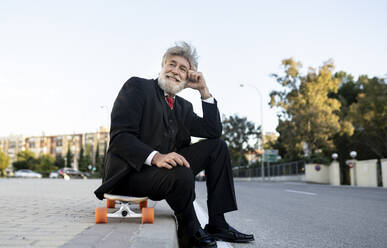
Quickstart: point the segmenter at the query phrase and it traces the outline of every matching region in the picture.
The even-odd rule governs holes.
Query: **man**
[[[162,61],[162,68],[159,78],[155,80],[148,80],[134,77],[128,80],[121,89],[115,102],[111,115],[110,143],[105,164],[105,174],[102,185],[95,191],[96,196],[102,200],[105,193],[135,196],[147,196],[153,200],[165,199],[173,210],[178,221],[178,237],[182,246],[209,247],[216,247],[216,240],[223,240],[231,242],[246,242],[254,240],[253,235],[249,235],[238,232],[227,223],[223,214],[237,209],[228,146],[220,139],[222,127],[216,100],[211,95],[202,73],[197,71],[197,59],[196,50],[186,43],[183,42],[167,50]],[[196,215],[193,203],[195,197],[194,176],[205,169],[208,195],[208,201],[209,223],[202,229]],[[175,95],[186,87],[199,91],[202,99],[203,117],[199,117],[195,114],[191,103]],[[207,139],[194,144],[190,144],[190,136],[202,137]]]

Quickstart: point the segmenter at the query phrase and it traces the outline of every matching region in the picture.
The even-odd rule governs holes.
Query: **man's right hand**
[[[153,158],[151,162],[154,166],[155,165],[160,168],[165,167],[163,168],[171,169],[176,166],[178,165],[188,167],[186,168],[190,168],[190,166],[187,160],[181,155],[177,153],[173,152],[166,154],[156,153]]]

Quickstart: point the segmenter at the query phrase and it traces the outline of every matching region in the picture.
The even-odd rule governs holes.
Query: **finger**
[[[161,166],[168,169],[172,169],[173,167],[167,163],[166,164],[165,162],[161,164]]]
[[[177,164],[175,160],[174,159],[174,158],[167,160],[167,163],[173,166],[176,166]]]
[[[196,76],[195,74],[195,78],[196,82],[199,82],[200,77],[201,76],[197,74]]]
[[[197,73],[193,72],[190,74],[190,80],[194,82],[197,82]]]
[[[186,166],[184,167],[190,168],[190,163],[189,165],[188,161],[184,158],[185,157],[179,154],[179,158],[182,160],[182,164],[179,164],[184,166]]]
[[[180,157],[176,157],[175,160],[179,165],[183,165],[184,162],[183,161]]]
[[[190,165],[188,161],[184,158],[183,159],[183,165],[188,168],[190,168]]]

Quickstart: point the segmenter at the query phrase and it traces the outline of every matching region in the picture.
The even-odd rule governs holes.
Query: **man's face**
[[[190,65],[188,61],[184,58],[180,56],[172,56],[168,58],[167,58],[164,65],[163,64],[162,72],[164,72],[168,80],[169,79],[170,79],[175,82],[178,83],[186,80],[188,75],[188,70],[190,69]]]
[[[172,56],[166,59],[161,71],[160,76],[159,84],[161,88],[165,91],[170,94],[175,95],[183,89],[186,83],[186,80],[188,76],[188,70],[190,69],[190,65],[188,61],[184,58],[180,56]]]

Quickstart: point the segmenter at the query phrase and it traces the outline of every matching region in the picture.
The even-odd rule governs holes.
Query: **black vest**
[[[163,108],[167,109],[166,110],[167,116],[167,120],[168,124],[163,135],[163,139],[160,152],[165,154],[171,152],[176,151],[176,138],[178,131],[178,127],[174,108],[172,111],[166,101],[164,101]]]

